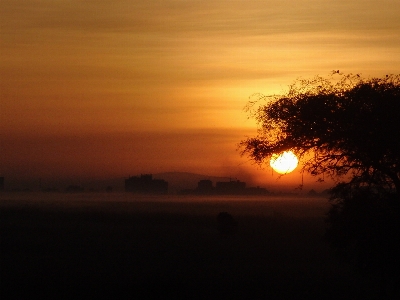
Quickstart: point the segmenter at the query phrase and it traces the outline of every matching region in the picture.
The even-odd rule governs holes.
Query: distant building
[[[78,185],[71,185],[66,188],[66,192],[72,193],[76,193],[83,192],[84,190],[84,188]]]
[[[141,174],[141,176],[133,176],[125,179],[125,191],[129,192],[140,193],[168,194],[168,184],[165,180],[159,179],[153,179],[151,174]]]
[[[245,192],[246,184],[245,182],[242,182],[238,180],[237,181],[221,182],[217,182],[216,185],[216,193],[221,194],[241,194]]]
[[[313,196],[311,197],[318,196],[318,193],[313,189],[312,189],[306,194],[309,196]]]
[[[198,182],[197,193],[202,194],[211,194],[214,190],[213,184],[211,180],[201,180]]]
[[[212,195],[263,195],[270,194],[266,188],[262,188],[258,186],[256,187],[246,187],[246,183],[238,180],[234,181],[222,182],[216,182],[216,186],[214,188],[212,180],[200,180],[196,189],[189,189],[181,190],[179,194],[189,194]]]
[[[269,193],[267,189],[265,188],[263,188],[258,186],[256,187],[250,187],[246,188],[246,194],[251,195],[264,195]]]

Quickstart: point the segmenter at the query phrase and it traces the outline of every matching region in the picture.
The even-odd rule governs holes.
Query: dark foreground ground
[[[206,200],[202,198],[153,198],[130,201],[114,196],[107,200],[101,195],[98,202],[94,196],[36,195],[34,200],[29,200],[30,196],[17,196],[2,194],[1,199],[1,299],[30,299],[34,298],[71,299],[77,298],[162,299],[378,299],[374,280],[357,273],[333,255],[323,238],[324,230],[324,213],[328,207],[324,199],[269,199],[262,201],[257,198],[248,200],[238,199]],[[217,214],[222,211],[228,211],[238,223],[236,233],[224,236],[217,229]]]

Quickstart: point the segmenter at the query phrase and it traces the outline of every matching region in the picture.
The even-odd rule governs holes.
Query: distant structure
[[[79,193],[84,191],[84,188],[78,185],[69,185],[66,189],[65,191],[69,193]]]
[[[197,193],[202,194],[210,194],[214,192],[214,189],[213,184],[211,180],[201,180],[198,182]]]
[[[264,195],[269,193],[267,189],[258,186],[256,187],[249,187],[245,189],[245,194],[250,195]]]
[[[313,197],[318,196],[318,193],[313,189],[312,189],[306,194],[309,196]]]
[[[147,194],[168,194],[168,184],[165,180],[159,179],[153,179],[151,174],[141,174],[141,176],[133,176],[125,179],[125,191],[129,192]]]
[[[0,177],[0,191],[4,190],[4,177]]]
[[[244,193],[246,187],[246,183],[238,180],[237,181],[221,182],[217,182],[216,185],[216,193],[221,194],[240,194]]]
[[[232,181],[232,180],[224,182],[216,182],[216,186],[214,188],[212,180],[200,180],[196,189],[191,189],[181,190],[180,194],[190,194],[213,195],[264,195],[270,193],[264,188],[256,187],[252,187],[246,188],[246,183],[238,180]]]

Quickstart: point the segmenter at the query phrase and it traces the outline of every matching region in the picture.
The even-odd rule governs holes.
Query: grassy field
[[[140,196],[123,193],[98,194],[94,193],[71,194],[55,193],[4,193],[0,195],[1,223],[1,299],[24,299],[50,297],[54,299],[70,299],[79,296],[154,299],[277,299],[376,299],[376,285],[373,279],[358,273],[335,257],[323,237],[325,230],[325,214],[329,207],[328,200],[319,198],[246,197]],[[221,235],[217,228],[217,214],[224,211],[230,213],[238,223],[237,232],[230,235]]]

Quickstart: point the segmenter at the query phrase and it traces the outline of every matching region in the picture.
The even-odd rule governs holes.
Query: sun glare
[[[270,160],[270,166],[278,173],[282,174],[286,174],[291,172],[297,167],[298,163],[298,159],[296,155],[291,151],[285,151],[285,152],[278,154],[273,154]]]

